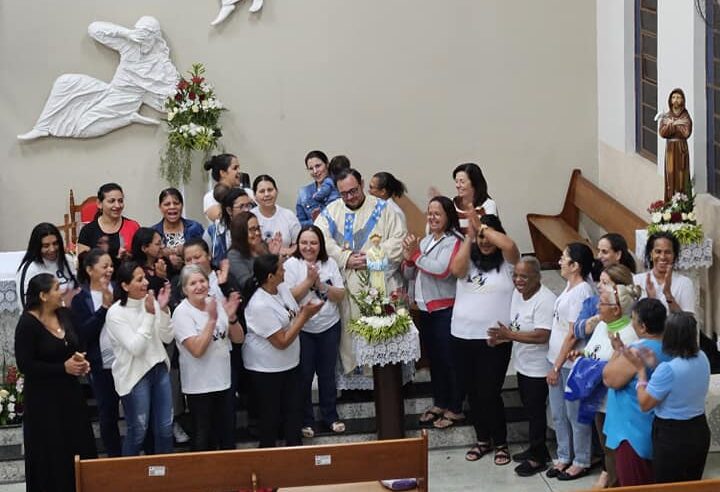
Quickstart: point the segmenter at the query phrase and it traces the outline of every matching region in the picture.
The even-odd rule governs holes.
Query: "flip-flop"
[[[504,446],[499,446],[495,448],[494,459],[494,464],[498,466],[502,466],[507,465],[512,462],[510,453],[507,445],[502,445]]]
[[[437,420],[443,417],[443,411],[433,411],[431,408],[424,411],[421,415],[419,419],[419,424],[431,424]]]
[[[440,429],[445,429],[450,427],[461,421],[465,420],[464,415],[460,414],[459,418],[454,418],[446,414],[445,414],[433,422],[433,427]]]

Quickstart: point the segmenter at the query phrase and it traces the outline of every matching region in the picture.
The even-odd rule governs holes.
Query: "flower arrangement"
[[[3,384],[0,387],[0,425],[9,425],[21,423],[24,410],[24,378],[15,366],[10,365],[7,369]]]
[[[357,294],[350,294],[360,310],[361,316],[357,319],[351,321],[349,325],[349,331],[362,337],[369,343],[376,343],[383,342],[406,333],[412,322],[407,306],[407,294],[400,290],[395,291],[388,297],[380,290],[370,285],[368,271],[360,271],[359,276],[362,287]]]
[[[213,87],[204,78],[205,69],[202,64],[197,63],[192,65],[188,78],[181,77],[177,85],[175,94],[168,97],[164,105],[167,111],[168,139],[165,152],[161,159],[160,174],[170,183],[174,185],[189,181],[191,169],[191,150],[202,151],[207,155],[217,146],[218,140],[222,135],[219,119],[221,114],[225,109],[220,101],[216,98]]]
[[[652,203],[647,210],[651,217],[651,222],[647,229],[649,234],[664,231],[672,233],[678,240],[683,245],[701,242],[703,239],[703,233],[702,226],[697,223],[697,219],[694,202],[694,196],[691,191],[689,196],[683,193],[676,193],[666,202],[660,200]]]

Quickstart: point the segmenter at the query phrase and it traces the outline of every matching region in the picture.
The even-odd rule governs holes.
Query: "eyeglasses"
[[[261,230],[260,226],[251,226],[253,227],[248,227],[248,231],[254,233],[260,233],[261,231]]]
[[[233,205],[232,209],[235,210],[248,210],[252,209],[254,205],[252,202],[247,202],[249,203],[239,204]]]
[[[359,195],[361,191],[360,186],[357,186],[345,192],[340,192],[340,196],[343,198],[348,198]]]

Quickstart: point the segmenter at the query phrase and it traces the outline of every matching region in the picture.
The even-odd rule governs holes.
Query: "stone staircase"
[[[342,434],[334,434],[331,430],[318,427],[314,438],[305,440],[305,444],[324,444],[350,442],[362,442],[376,439],[375,411],[371,392],[344,392],[338,400],[337,408],[340,418],[346,423],[346,432]],[[24,469],[21,426],[9,426],[0,428],[0,483],[24,482]],[[416,375],[415,381],[404,386],[405,428],[407,437],[419,435],[421,428],[418,422],[420,414],[432,404],[428,370],[421,370]],[[508,374],[503,391],[508,425],[508,442],[513,443],[527,441],[527,421],[521,404],[514,374]],[[474,428],[466,422],[462,422],[442,431],[429,426],[429,446],[434,449],[447,447],[470,446],[475,440]],[[237,448],[257,448],[257,441],[248,430],[246,412],[242,411],[238,413],[238,428],[236,432]],[[93,428],[97,441],[98,452],[103,453],[103,444],[99,437],[99,428],[97,422],[93,422]],[[177,451],[189,451],[188,444],[175,446]],[[185,428],[189,427],[188,416],[184,415],[180,419]],[[88,399],[91,414],[95,414],[94,400]],[[124,433],[124,422],[120,421],[121,433]],[[317,401],[316,393],[313,400]]]

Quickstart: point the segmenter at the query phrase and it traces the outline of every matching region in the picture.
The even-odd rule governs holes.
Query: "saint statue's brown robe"
[[[685,98],[682,89],[674,89],[670,94],[668,101],[670,110],[662,116],[659,123],[658,132],[660,136],[666,139],[665,170],[665,187],[664,194],[665,200],[669,200],[678,191],[689,195],[690,170],[687,140],[692,132],[692,121],[688,112],[685,108]],[[680,93],[683,97],[683,107],[679,113],[674,112],[670,101],[674,93]]]

